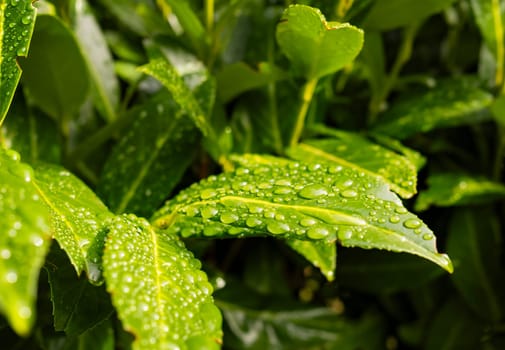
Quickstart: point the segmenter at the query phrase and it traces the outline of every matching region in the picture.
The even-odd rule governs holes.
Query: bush
[[[505,147],[504,8],[498,0],[314,0],[297,4],[272,0],[201,1],[152,0],[50,1],[12,0],[1,3],[0,120],[0,334],[3,349],[497,349],[505,348],[502,220],[505,187],[502,183]]]

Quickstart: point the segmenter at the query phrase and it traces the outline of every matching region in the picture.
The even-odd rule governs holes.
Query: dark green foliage
[[[0,0],[0,336],[2,349],[161,350],[233,349],[372,350],[504,349],[505,340],[504,224],[505,92],[505,7],[500,0],[312,0],[303,1],[225,0]]]

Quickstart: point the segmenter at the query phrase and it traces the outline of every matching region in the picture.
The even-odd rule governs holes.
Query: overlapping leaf
[[[363,31],[347,23],[328,22],[318,9],[303,5],[291,5],[283,14],[280,22],[277,27],[276,36],[279,46],[300,73],[307,79],[316,79],[335,72],[351,62],[359,53],[363,45]]]
[[[431,205],[444,206],[456,206],[468,204],[476,204],[490,202],[505,198],[505,186],[500,183],[485,179],[460,173],[439,173],[431,175],[428,179],[428,189],[421,192],[416,201],[415,208],[418,211],[427,210]]]
[[[73,266],[78,273],[85,271],[92,280],[99,280],[100,276],[96,274],[96,267],[94,262],[87,259],[88,251],[105,222],[112,215],[94,193],[79,179],[61,167],[52,165],[39,165],[36,169],[36,184],[41,197],[51,209],[52,215],[53,236],[68,255]]]
[[[285,241],[290,247],[304,257],[313,265],[320,269],[321,273],[326,277],[328,281],[332,281],[335,277],[336,262],[337,254],[337,248],[335,242],[321,241],[310,241],[294,239],[289,239]]]
[[[190,164],[197,149],[198,133],[192,122],[182,117],[182,112],[170,98],[169,93],[163,92],[129,113],[139,114],[130,129],[114,149],[105,166],[99,186],[99,192],[113,211],[118,212],[130,212],[139,215],[149,216],[161,205],[181,178],[184,172]]]
[[[289,149],[287,153],[290,157],[302,161],[323,162],[335,165],[340,165],[353,168],[357,171],[361,171],[373,176],[378,176],[388,183],[393,191],[405,198],[409,198],[416,193],[417,175],[417,170],[415,165],[407,158],[385,148],[373,143],[362,137],[356,134],[337,130],[333,130],[332,135],[334,138],[326,139],[305,140],[303,143]]]
[[[43,202],[34,184],[33,171],[28,165],[20,163],[18,154],[12,151],[7,151],[0,149],[0,214],[1,218],[0,223],[0,311],[5,315],[13,329],[21,335],[27,335],[35,318],[35,311],[34,307],[39,271],[49,246],[50,234],[50,212]]]
[[[27,54],[34,26],[35,18],[35,9],[32,5],[32,0],[13,0],[15,1],[2,0],[0,3],[0,125],[2,124],[13,97],[21,75],[21,71],[15,59],[19,56],[26,56]]]
[[[175,348],[204,349],[218,349],[221,337],[221,314],[214,304],[211,296],[212,288],[204,272],[200,270],[201,264],[184,246],[178,239],[163,231],[156,231],[147,221],[131,216],[121,216],[114,219],[111,225],[104,255],[104,264],[107,286],[124,327],[136,336],[133,348],[151,350]]]
[[[448,256],[437,253],[433,232],[417,217],[406,210],[399,199],[388,189],[388,185],[379,179],[347,167],[314,163],[300,163],[280,158],[254,155],[244,155],[233,159],[240,167],[233,172],[210,177],[183,191],[156,213],[153,219],[156,226],[167,227],[183,236],[218,237],[242,237],[270,235],[281,238],[334,241],[338,239],[342,245],[384,249],[407,252],[421,256],[438,264],[447,270],[453,271]]]
[[[399,139],[404,139],[419,132],[426,132],[437,128],[448,127],[480,122],[490,118],[490,113],[482,111],[491,104],[493,100],[491,94],[479,88],[475,81],[465,78],[456,78],[440,82],[432,89],[424,93],[411,96],[400,100],[380,117],[381,121],[373,130]]]

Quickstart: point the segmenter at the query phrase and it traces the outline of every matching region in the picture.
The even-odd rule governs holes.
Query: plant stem
[[[213,29],[214,19],[214,0],[207,0],[205,1],[206,21],[206,25],[207,31],[210,35]]]
[[[505,55],[503,42],[504,40],[504,36],[503,25],[501,17],[500,0],[492,0],[492,11],[496,41],[496,62],[495,83],[497,87],[502,87],[502,95],[505,91],[503,85],[504,71]]]
[[[297,145],[303,130],[309,106],[312,100],[313,96],[318,80],[318,78],[314,78],[307,81],[304,86],[302,92],[302,103],[297,116],[295,127],[292,134],[289,145],[292,147]]]
[[[284,149],[282,138],[279,125],[278,113],[276,91],[276,82],[270,82],[267,87],[268,99],[270,112],[270,116],[272,131],[275,152],[279,155],[283,155]],[[275,40],[271,36],[269,41],[268,39],[268,61],[271,67],[274,67],[275,61],[274,63]]]
[[[369,124],[375,122],[377,115],[380,111],[383,104],[389,95],[397,80],[399,74],[404,65],[410,58],[415,37],[419,28],[420,28],[421,22],[417,22],[405,28],[404,34],[400,48],[390,73],[386,79],[382,91],[376,97],[371,100],[369,108],[370,112],[369,117]]]
[[[500,181],[503,168],[503,164],[505,153],[505,129],[503,126],[499,125],[497,129],[497,137],[498,143],[495,158],[493,172],[493,179],[496,181]]]

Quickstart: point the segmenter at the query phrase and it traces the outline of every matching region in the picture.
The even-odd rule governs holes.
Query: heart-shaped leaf
[[[293,64],[296,70],[309,80],[319,78],[337,71],[353,61],[360,51],[363,45],[363,31],[347,23],[326,22],[325,17],[318,9],[303,5],[293,5],[285,10],[276,31],[276,37],[280,47]]]
[[[290,239],[338,241],[345,246],[355,246],[369,249],[376,248],[415,254],[435,262],[448,271],[452,271],[452,266],[447,255],[437,253],[433,232],[417,217],[406,210],[397,196],[389,190],[389,186],[381,179],[348,167],[315,163],[300,163],[281,158],[253,155],[245,155],[230,158],[241,167],[232,172],[210,177],[183,191],[156,213],[153,219],[156,226],[167,227],[183,236],[218,237],[246,237],[267,235]]]
[[[2,1],[0,12],[0,80],[0,125],[2,124],[13,97],[21,75],[21,71],[16,60],[17,56],[26,56],[33,30],[35,21],[35,9],[32,5],[33,0],[16,0],[14,1]]]
[[[0,311],[5,315],[11,326],[16,332],[22,335],[27,335],[35,318],[35,312],[34,305],[39,273],[49,246],[50,236],[50,211],[44,204],[34,184],[33,171],[29,166],[20,162],[19,155],[13,151],[7,151],[0,149],[0,218],[0,281]]]
[[[111,224],[104,254],[104,272],[108,290],[112,295],[112,299],[125,328],[136,336],[132,349],[156,350],[185,348],[192,349],[218,349],[221,337],[221,313],[213,303],[211,294],[213,289],[204,272],[200,270],[201,264],[184,246],[181,241],[166,232],[156,231],[146,220],[130,215],[116,217]]]

